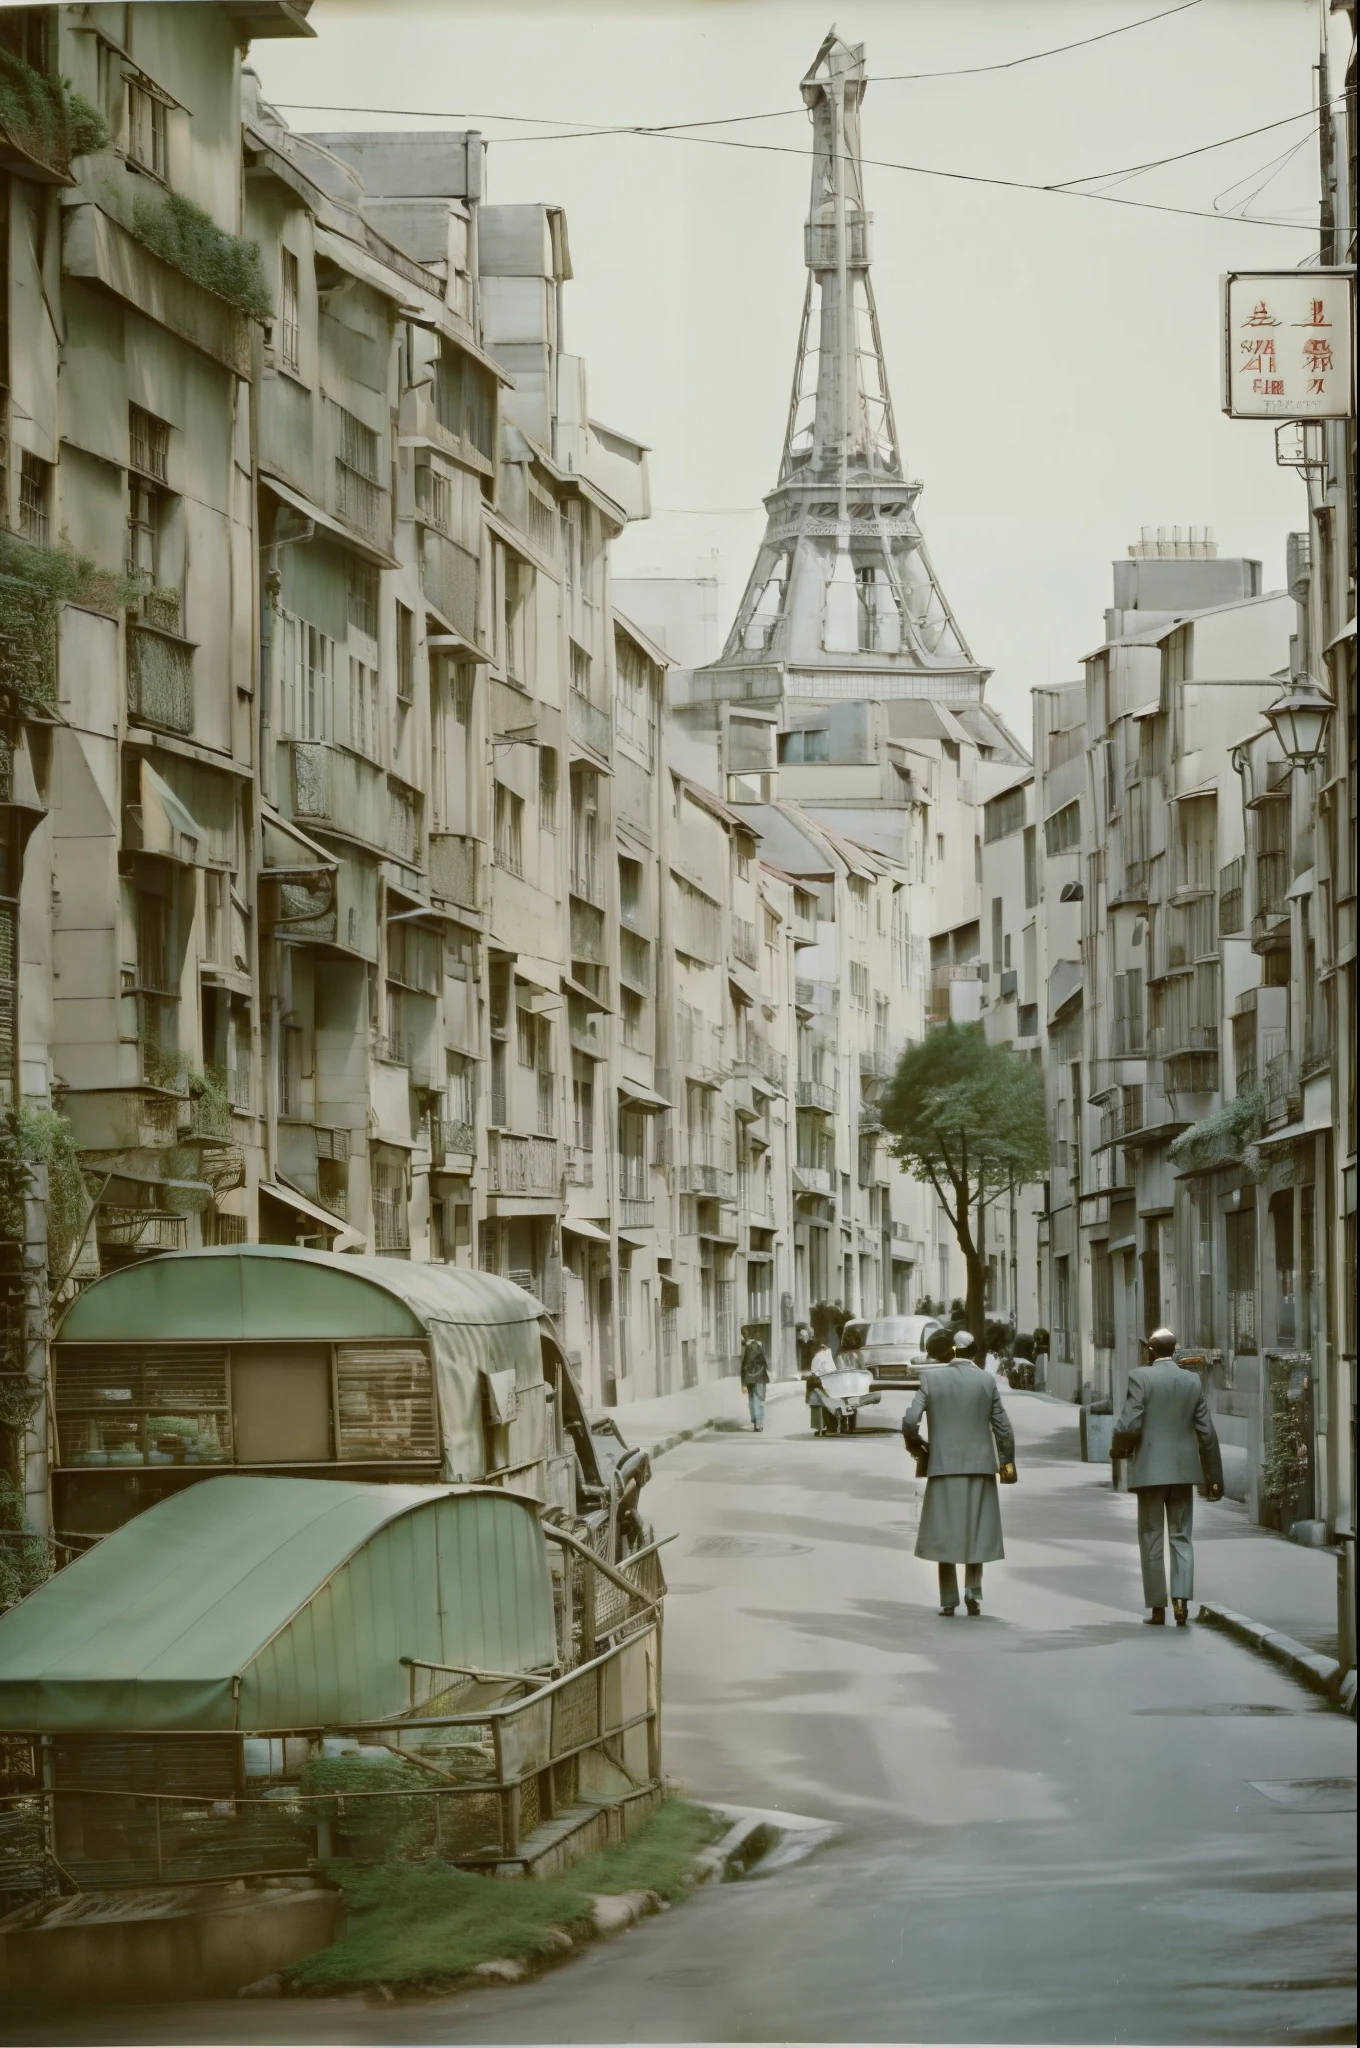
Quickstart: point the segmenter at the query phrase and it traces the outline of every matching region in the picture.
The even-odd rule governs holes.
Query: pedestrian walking
[[[741,1383],[748,1396],[748,1404],[753,1430],[762,1432],[767,1388],[770,1377],[767,1355],[753,1325],[747,1325],[742,1327],[743,1345],[740,1361]]]
[[[944,1330],[932,1333],[925,1346],[931,1365],[923,1370],[920,1389],[901,1426],[907,1446],[926,1466],[926,1491],[914,1555],[937,1562],[941,1616],[953,1616],[959,1603],[958,1563],[965,1566],[964,1604],[970,1617],[981,1613],[983,1565],[1005,1557],[997,1492],[998,1462],[1001,1483],[1015,1483],[1014,1439],[995,1376],[978,1371],[968,1355],[955,1353],[955,1340]],[[921,1438],[920,1425],[925,1420],[929,1438]]]
[[[1163,1328],[1154,1331],[1147,1344],[1152,1360],[1130,1373],[1125,1404],[1112,1438],[1112,1457],[1132,1457],[1130,1486],[1137,1496],[1137,1523],[1144,1596],[1150,1625],[1164,1626],[1168,1596],[1166,1549],[1170,1548],[1170,1595],[1177,1626],[1186,1626],[1193,1589],[1192,1515],[1194,1487],[1202,1482],[1210,1501],[1223,1497],[1222,1454],[1199,1376],[1175,1362],[1175,1333]]]
[[[833,1372],[836,1367],[836,1360],[828,1344],[823,1342],[815,1350],[809,1362],[805,1383],[805,1397],[810,1409],[814,1433],[818,1435],[829,1433],[831,1417],[821,1397],[821,1375]]]
[[[1034,1361],[1034,1386],[1037,1391],[1046,1391],[1049,1360],[1049,1349],[1050,1339],[1048,1330],[1040,1326],[1035,1329],[1032,1337]]]

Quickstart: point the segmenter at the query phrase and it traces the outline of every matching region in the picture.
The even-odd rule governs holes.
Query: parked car
[[[944,1327],[940,1319],[932,1316],[912,1315],[880,1319],[870,1323],[856,1360],[872,1372],[874,1391],[915,1389],[919,1384],[921,1367],[926,1363],[925,1344],[931,1333]]]

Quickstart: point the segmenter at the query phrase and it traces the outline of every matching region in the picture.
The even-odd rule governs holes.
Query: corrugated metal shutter
[[[337,1346],[336,1367],[338,1398],[338,1456],[342,1461],[383,1459],[436,1461],[439,1455],[430,1360],[417,1345],[373,1346]]]

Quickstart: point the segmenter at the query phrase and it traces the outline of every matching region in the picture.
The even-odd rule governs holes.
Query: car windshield
[[[936,1318],[913,1316],[880,1320],[871,1324],[866,1339],[869,1345],[882,1345],[922,1347],[931,1332],[942,1327]]]

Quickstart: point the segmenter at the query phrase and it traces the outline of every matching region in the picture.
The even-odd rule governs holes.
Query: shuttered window
[[[430,1361],[417,1346],[337,1346],[336,1377],[338,1400],[337,1452],[341,1461],[370,1460],[436,1461],[439,1455]]]

